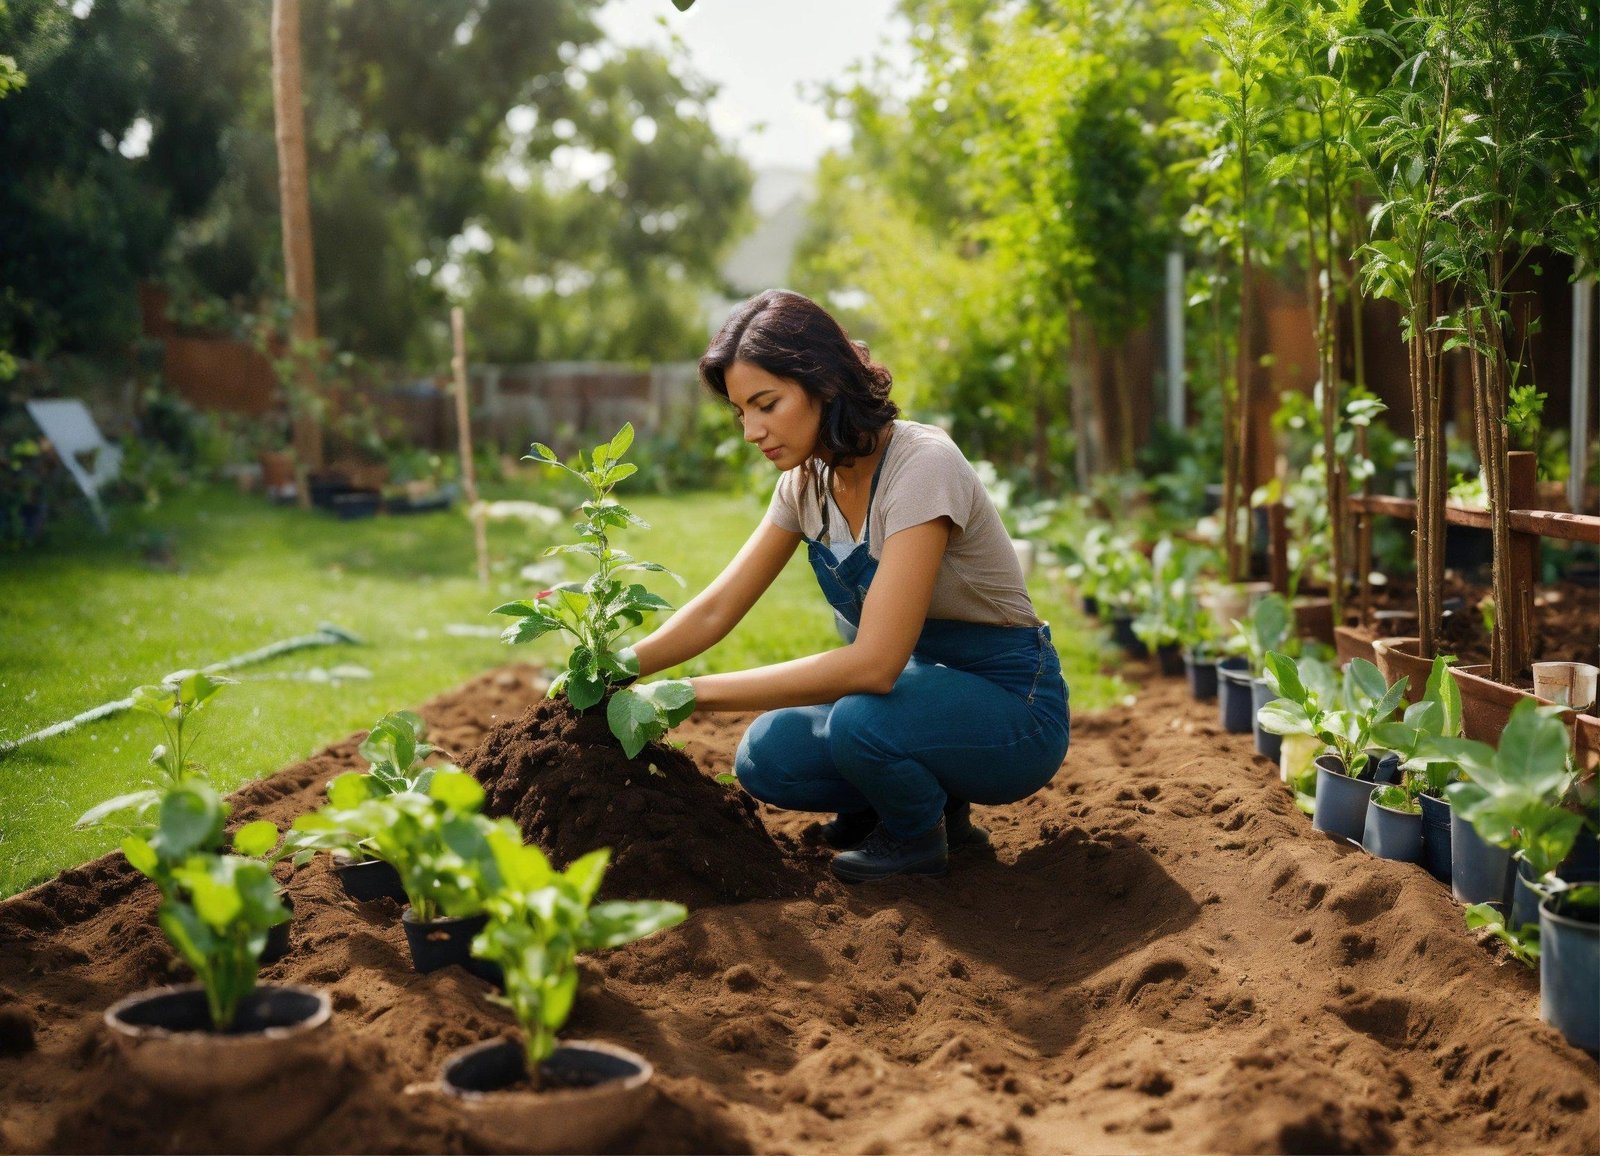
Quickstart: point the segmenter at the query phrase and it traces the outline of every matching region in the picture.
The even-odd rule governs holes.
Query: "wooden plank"
[[[1600,545],[1600,517],[1562,512],[1519,509],[1510,512],[1510,525],[1514,532],[1532,534],[1548,538]],[[1349,499],[1350,508],[1358,512],[1383,515],[1409,520],[1415,520],[1415,501],[1391,496],[1357,495]],[[1482,528],[1490,527],[1490,516],[1486,510],[1464,507],[1454,503],[1446,503],[1446,520],[1451,524]]]

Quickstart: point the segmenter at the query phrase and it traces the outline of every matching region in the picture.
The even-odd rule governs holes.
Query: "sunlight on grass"
[[[200,718],[198,756],[224,791],[298,760],[401,707],[412,706],[508,660],[547,661],[558,652],[552,639],[512,650],[493,637],[451,634],[448,626],[498,627],[488,610],[502,601],[532,593],[517,573],[564,529],[531,531],[519,524],[491,524],[489,541],[496,564],[490,592],[474,580],[470,530],[460,512],[342,523],[320,514],[273,507],[222,489],[181,494],[153,512],[119,510],[113,535],[101,537],[84,523],[64,520],[46,548],[0,558],[0,639],[0,739],[14,739],[114,699],[173,670],[207,664],[333,623],[360,636],[362,645],[309,648],[237,672],[245,685],[226,689]],[[0,757],[0,894],[9,894],[115,846],[111,832],[72,830],[72,821],[96,802],[141,784],[158,727],[147,717],[124,712]],[[750,496],[692,494],[629,499],[655,529],[628,535],[620,544],[683,575],[686,587],[654,575],[653,588],[677,606],[711,580],[757,525],[765,504]],[[829,613],[799,552],[761,602],[723,643],[674,674],[711,672],[771,663],[838,645]],[[1103,653],[1098,637],[1040,580],[1034,590],[1042,615],[1051,620],[1077,711],[1119,698],[1126,688],[1099,673]],[[366,667],[371,678],[318,683],[284,677],[344,664]],[[525,481],[516,496],[554,502],[549,492]]]

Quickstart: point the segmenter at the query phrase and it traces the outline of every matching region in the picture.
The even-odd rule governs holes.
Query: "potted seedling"
[[[1141,661],[1149,658],[1150,650],[1134,629],[1135,620],[1148,608],[1152,594],[1152,573],[1150,561],[1131,538],[1117,537],[1102,558],[1102,571],[1099,584],[1099,596],[1102,613],[1106,615],[1110,624],[1112,641],[1127,657]]]
[[[478,1142],[506,1151],[551,1153],[600,1150],[636,1123],[648,1107],[653,1066],[632,1052],[604,1043],[556,1040],[574,1005],[579,985],[577,955],[623,945],[683,921],[688,912],[679,904],[653,901],[594,903],[610,856],[605,849],[586,854],[558,872],[538,848],[523,843],[515,826],[502,819],[486,832],[500,881],[485,899],[490,920],[473,943],[473,952],[504,971],[504,1003],[512,1010],[522,1031],[522,1041],[491,1040],[458,1052],[445,1063],[440,1085],[459,1104]]]
[[[1288,655],[1298,652],[1298,645],[1292,634],[1292,615],[1289,604],[1280,594],[1272,593],[1261,599],[1248,616],[1233,623],[1235,635],[1230,648],[1248,658],[1247,668],[1242,671],[1222,671],[1223,695],[1232,697],[1226,709],[1234,714],[1241,712],[1237,702],[1244,697],[1245,730],[1253,731],[1256,750],[1276,761],[1281,753],[1278,734],[1262,729],[1257,720],[1260,710],[1276,696],[1266,678],[1266,658],[1269,653],[1278,652]]]
[[[1112,528],[1104,523],[1094,523],[1075,539],[1064,544],[1063,548],[1075,558],[1064,569],[1064,575],[1075,587],[1079,593],[1083,613],[1090,618],[1098,618],[1101,611],[1101,586],[1107,564],[1106,558],[1121,545],[1114,542]]]
[[[108,1008],[103,1018],[125,1063],[138,1077],[165,1094],[199,1102],[202,1115],[215,1103],[228,1112],[230,1098],[249,1093],[279,1075],[311,1065],[332,1010],[326,992],[293,985],[257,985],[258,961],[272,927],[289,920],[265,857],[278,841],[278,830],[267,820],[244,825],[234,835],[235,854],[221,853],[228,807],[205,781],[188,781],[163,790],[149,828],[127,836],[121,846],[131,866],[155,882],[162,896],[157,919],[168,940],[195,972],[197,983],[139,992]],[[310,1081],[292,1097],[278,1097],[273,1104],[273,1130],[280,1140],[320,1114],[332,1085]]]
[[[1162,676],[1177,677],[1185,672],[1181,641],[1188,582],[1184,557],[1177,552],[1171,537],[1162,537],[1152,552],[1148,598],[1144,609],[1132,622],[1133,633],[1148,650],[1155,653]]]
[[[303,850],[340,849],[362,845],[396,870],[408,901],[402,920],[415,969],[423,974],[455,962],[496,983],[499,977],[470,959],[470,940],[484,924],[483,897],[498,883],[485,837],[489,822],[480,814],[484,790],[471,776],[453,768],[440,768],[422,791],[382,792],[370,774],[346,773],[329,783],[329,804],[294,821],[294,843]]]
[[[426,741],[426,723],[412,711],[390,712],[374,725],[360,745],[359,754],[369,762],[367,797],[375,798],[406,792],[426,794],[437,768],[423,764],[438,749]],[[394,867],[376,855],[370,843],[357,841],[334,852],[334,872],[345,891],[360,902],[389,897],[401,905],[407,902],[405,889]]]
[[[1328,711],[1335,708],[1343,699],[1340,673],[1310,654],[1296,659],[1273,651],[1266,659],[1265,679],[1276,697],[1257,712],[1257,722],[1263,730],[1276,735],[1281,743],[1280,776],[1294,794],[1297,806],[1308,815],[1313,813],[1317,773],[1316,758],[1332,748],[1318,735],[1318,725]],[[1280,670],[1285,662],[1292,664],[1300,684],[1280,681]],[[1295,699],[1284,698],[1285,684]]]
[[[1538,900],[1538,925],[1535,940],[1525,906],[1514,899],[1508,917],[1501,921],[1488,903],[1468,908],[1469,925],[1491,926],[1503,938],[1521,941],[1520,959],[1538,958],[1541,972],[1541,1016],[1562,1031],[1572,1043],[1592,1051],[1600,1049],[1600,991],[1593,980],[1600,971],[1600,922],[1597,918],[1597,890],[1590,881],[1560,880],[1557,870],[1570,853],[1587,818],[1564,805],[1575,776],[1570,761],[1570,740],[1559,708],[1540,707],[1529,700],[1513,708],[1497,750],[1470,739],[1438,739],[1433,745],[1459,763],[1469,778],[1446,788],[1454,808],[1489,842],[1513,850],[1519,863],[1518,890]]]
[[[1432,664],[1422,698],[1405,709],[1402,720],[1379,723],[1373,729],[1374,741],[1400,756],[1402,783],[1409,798],[1415,801],[1421,815],[1422,863],[1438,880],[1451,886],[1456,873],[1451,862],[1456,843],[1452,836],[1453,810],[1445,796],[1445,788],[1461,776],[1456,762],[1439,754],[1431,744],[1432,739],[1460,737],[1462,712],[1458,685],[1448,674],[1449,658],[1439,655]],[[1470,842],[1485,846],[1472,835],[1460,843],[1465,866],[1463,880],[1471,879],[1477,863]],[[1503,879],[1503,861],[1499,869]]]
[[[576,525],[580,541],[551,547],[546,554],[580,556],[592,559],[595,569],[585,580],[560,583],[531,599],[502,604],[492,612],[517,619],[501,636],[511,644],[527,643],[550,633],[565,633],[573,642],[564,668],[550,684],[549,697],[564,696],[573,709],[582,713],[606,701],[605,722],[631,759],[694,711],[694,693],[687,678],[628,686],[638,675],[638,662],[631,648],[622,644],[623,636],[643,623],[647,614],[672,609],[669,603],[629,577],[642,572],[664,573],[683,581],[660,564],[638,560],[611,544],[612,532],[623,527],[649,528],[647,523],[610,497],[616,485],[637,471],[634,465],[620,460],[635,437],[631,424],[625,424],[612,440],[594,447],[586,462],[581,450],[571,466],[561,461],[549,447],[535,442],[527,459],[562,470],[578,479],[590,493],[580,508],[584,520]]]
[[[1350,663],[1337,687],[1303,680],[1295,660],[1273,652],[1266,660],[1279,696],[1258,711],[1261,728],[1278,735],[1305,734],[1315,736],[1331,753],[1318,756],[1313,827],[1359,843],[1364,830],[1367,804],[1375,781],[1386,781],[1398,774],[1398,757],[1391,753],[1369,750],[1373,728],[1395,712],[1404,693],[1404,682],[1388,686],[1374,665],[1358,658]]]

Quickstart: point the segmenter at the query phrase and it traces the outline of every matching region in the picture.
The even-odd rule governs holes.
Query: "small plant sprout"
[[[523,1031],[528,1080],[538,1089],[540,1064],[554,1052],[556,1036],[573,1008],[578,988],[577,954],[624,945],[684,921],[688,910],[678,903],[652,901],[593,903],[609,861],[609,851],[601,848],[576,860],[564,871],[556,871],[539,848],[524,844],[515,825],[503,819],[493,825],[487,837],[502,883],[485,898],[489,922],[472,944],[473,955],[500,965],[505,977],[503,1002],[513,1011]]]
[[[1259,678],[1266,677],[1266,657],[1271,651],[1294,653],[1299,647],[1293,636],[1293,619],[1289,603],[1281,594],[1273,593],[1261,599],[1245,619],[1232,622],[1236,632],[1229,645],[1230,652],[1247,654],[1253,676]]]
[[[293,825],[290,843],[300,851],[334,850],[382,859],[397,871],[411,906],[413,919],[419,922],[478,914],[483,908],[483,896],[499,883],[485,838],[488,821],[479,814],[484,800],[483,788],[468,774],[452,768],[441,768],[431,779],[424,794],[414,791],[384,792],[372,775],[349,773],[336,777],[329,785],[329,803],[319,810],[299,817]]]
[[[1448,784],[1461,776],[1455,761],[1440,754],[1432,744],[1433,739],[1460,737],[1462,721],[1462,707],[1458,684],[1448,673],[1449,657],[1439,656],[1434,660],[1422,699],[1406,708],[1401,720],[1377,723],[1372,729],[1372,737],[1377,744],[1400,755],[1404,790],[1411,801],[1420,793],[1441,799]]]
[[[154,881],[162,896],[157,918],[165,936],[193,970],[204,990],[213,1030],[226,1031],[233,1025],[239,1003],[255,989],[260,957],[271,928],[290,919],[266,859],[279,839],[274,824],[263,819],[241,827],[233,839],[236,854],[221,854],[228,807],[205,782],[192,781],[169,786],[162,794],[154,826],[124,839],[121,847],[131,866]]]
[[[637,471],[634,465],[621,460],[635,437],[631,424],[625,424],[613,439],[594,447],[587,462],[581,450],[572,464],[563,463],[549,447],[535,442],[527,459],[568,472],[590,491],[580,510],[585,520],[575,525],[580,541],[551,547],[546,555],[578,555],[592,559],[596,570],[585,580],[559,583],[531,599],[502,604],[492,612],[517,618],[501,635],[510,644],[526,643],[553,632],[564,632],[573,642],[564,670],[551,682],[550,696],[564,695],[577,711],[588,710],[612,694],[607,709],[608,724],[630,758],[693,713],[694,695],[688,680],[667,680],[636,687],[627,687],[638,675],[638,661],[631,648],[620,644],[623,635],[642,624],[647,614],[673,609],[669,603],[627,576],[643,572],[665,573],[682,584],[682,578],[656,563],[641,561],[611,545],[611,533],[623,527],[648,528],[647,523],[610,497],[616,485]]]
[[[417,713],[402,710],[387,714],[374,725],[360,745],[358,753],[370,763],[369,775],[378,794],[408,791],[426,794],[436,769],[422,764],[439,749],[426,741],[426,725]]]
[[[1265,704],[1257,714],[1263,731],[1279,735],[1310,734],[1341,758],[1350,777],[1360,777],[1367,760],[1366,748],[1376,726],[1388,719],[1400,705],[1408,681],[1404,678],[1390,687],[1374,664],[1357,658],[1348,665],[1342,681],[1335,681],[1324,665],[1307,658],[1298,662],[1283,653],[1269,652],[1265,659],[1265,677],[1279,697]]]
[[[190,719],[207,705],[223,686],[236,684],[236,680],[204,672],[185,670],[168,675],[160,684],[141,686],[135,689],[131,709],[153,715],[161,720],[167,741],[152,750],[150,762],[162,771],[164,781],[177,784],[195,775],[204,775],[204,766],[192,759],[193,735],[186,732]]]
[[[139,686],[133,691],[131,709],[160,719],[166,741],[153,749],[148,763],[157,769],[157,777],[143,788],[108,799],[89,810],[76,821],[77,828],[97,826],[117,816],[124,829],[139,830],[149,825],[166,789],[205,777],[205,767],[192,758],[194,743],[192,717],[204,708],[222,687],[236,684],[236,680],[202,671],[183,670],[169,675],[159,684]]]

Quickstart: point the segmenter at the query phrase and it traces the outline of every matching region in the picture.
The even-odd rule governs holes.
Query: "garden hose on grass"
[[[297,650],[311,647],[339,644],[359,645],[363,642],[357,635],[336,625],[324,622],[314,632],[279,641],[202,667],[206,673],[218,673],[258,663]],[[69,732],[86,723],[110,716],[130,708],[135,700],[131,696],[94,707],[71,718],[14,740],[0,740],[0,756],[6,755],[25,744]]]

